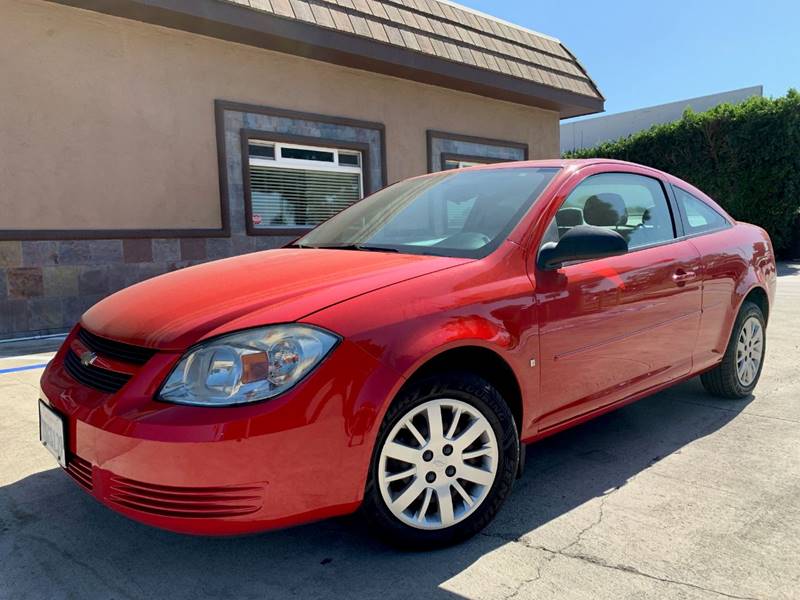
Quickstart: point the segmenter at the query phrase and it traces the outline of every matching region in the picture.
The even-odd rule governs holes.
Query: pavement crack
[[[509,534],[482,532],[481,535],[502,540],[509,543],[517,543],[527,548],[541,551],[552,554],[560,554],[580,543],[586,534],[602,523],[605,516],[605,504],[610,496],[620,489],[622,485],[611,489],[600,497],[598,516],[593,522],[579,531],[573,541],[559,549],[552,549],[544,546],[532,544],[526,541],[523,536],[516,536]]]
[[[602,523],[605,516],[605,506],[608,499],[623,486],[619,486],[605,493],[600,499],[598,515],[594,521],[579,531],[573,541],[559,549],[555,549],[531,543],[521,536],[499,533],[481,532],[483,536],[502,540],[508,543],[519,544],[526,548],[546,553],[548,557],[545,564],[537,566],[537,573],[532,577],[522,581],[514,587],[510,594],[504,597],[505,600],[517,597],[525,587],[541,579],[543,574],[544,566],[559,556],[569,559],[582,561],[599,567],[646,578],[666,584],[686,587],[728,598],[735,600],[760,600],[753,597],[736,595],[705,587],[692,583],[663,577],[642,571],[633,566],[608,562],[599,557],[569,550],[579,545],[586,535]]]
[[[682,586],[710,593],[716,594],[723,597],[738,600],[759,600],[758,598],[747,596],[742,596],[731,594],[684,581],[676,580],[647,573],[629,565],[617,564],[613,564],[605,561],[598,557],[584,554],[558,552],[559,555],[569,558],[586,562],[600,567],[638,576],[668,584]]]
[[[596,522],[584,529],[572,543],[561,549],[555,549],[529,543],[521,537],[517,537],[496,533],[482,533],[483,536],[502,540],[511,543],[519,544],[527,548],[540,551],[550,555],[546,560],[547,564],[559,556],[569,559],[582,561],[599,567],[645,578],[667,584],[681,586],[715,594],[722,597],[737,600],[761,600],[750,596],[741,596],[687,582],[651,574],[629,565],[610,563],[598,557],[586,554],[568,552],[567,549],[577,544],[580,537],[602,521],[602,516]],[[533,577],[520,582],[504,600],[508,600],[517,597],[525,587],[541,579],[543,572],[544,566],[537,566],[537,574]]]
[[[589,532],[602,523],[605,515],[605,504],[609,497],[622,487],[620,485],[605,493],[601,498],[599,504],[599,511],[596,520],[581,530],[573,541],[559,550],[557,552],[562,553],[571,548],[579,544]]]
[[[539,580],[542,576],[542,567],[537,564],[537,572],[535,576],[521,581],[518,585],[514,587],[510,594],[504,596],[504,600],[510,600],[517,597],[521,593],[522,589],[529,585],[534,583]],[[553,559],[547,558],[548,562]]]

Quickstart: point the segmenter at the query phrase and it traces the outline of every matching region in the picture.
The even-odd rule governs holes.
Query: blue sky
[[[676,0],[652,2],[645,0],[613,0],[606,2],[583,0],[562,1],[502,0],[459,0],[461,4],[558,38],[579,58],[606,97],[606,112],[612,113],[739,88],[762,84],[766,96],[782,96],[791,87],[800,88],[800,0]]]

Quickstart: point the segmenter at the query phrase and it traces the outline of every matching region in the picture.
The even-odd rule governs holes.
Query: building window
[[[223,225],[241,249],[278,247],[306,232],[335,211],[330,206],[337,203],[343,207],[383,188],[387,185],[385,131],[383,124],[335,116],[314,114],[280,108],[250,105],[220,100],[215,102],[216,139],[217,143]],[[348,182],[349,190],[340,190],[330,198],[333,187],[330,182],[338,178]],[[318,200],[314,205],[305,201],[310,196],[321,197],[329,206],[324,211]],[[315,179],[322,179],[327,195],[319,196]],[[294,180],[294,191],[288,188],[288,181],[279,184],[278,175],[285,180]],[[255,236],[263,239],[245,240],[242,236]],[[261,207],[253,213],[253,199]],[[325,214],[314,218],[314,211]]]
[[[364,197],[363,155],[361,151],[343,148],[314,146],[255,139],[248,139],[249,210],[252,229],[296,229],[300,232],[313,228]]]
[[[470,167],[476,166],[484,164],[489,164],[499,162],[507,162],[503,159],[494,159],[482,157],[466,156],[453,154],[441,153],[441,170],[444,171]]]
[[[528,148],[527,144],[510,141],[497,140],[466,135],[429,130],[427,134],[428,158],[428,172],[437,172],[484,164],[514,161],[523,161],[528,159]]]
[[[483,163],[476,162],[464,161],[449,159],[443,161],[443,170],[452,170],[476,166]]]

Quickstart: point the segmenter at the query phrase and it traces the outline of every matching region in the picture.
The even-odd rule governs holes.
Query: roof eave
[[[362,37],[324,28],[314,24],[286,18],[218,0],[195,0],[188,2],[172,0],[49,0],[56,3],[94,11],[280,52],[467,92],[507,101],[557,111],[562,118],[603,112],[603,98],[582,95],[461,63],[455,62]]]

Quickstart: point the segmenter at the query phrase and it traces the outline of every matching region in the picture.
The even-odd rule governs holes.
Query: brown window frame
[[[433,142],[435,138],[439,139],[505,148],[523,149],[523,161],[529,160],[529,147],[527,143],[480,137],[471,135],[433,130],[427,130],[426,134],[427,148],[427,157],[428,173],[438,172],[435,170],[436,158],[433,154]],[[468,159],[472,162],[482,161],[482,164],[494,164],[506,162],[515,162],[511,159],[441,152],[440,157],[440,169],[443,171],[444,157],[459,157],[463,160]]]

